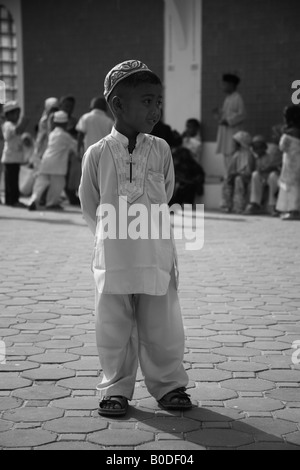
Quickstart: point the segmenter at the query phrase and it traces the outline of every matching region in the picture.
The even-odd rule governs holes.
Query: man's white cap
[[[54,115],[53,121],[56,123],[67,123],[69,119],[68,114],[65,112],[61,110],[55,112]]]
[[[14,100],[6,102],[3,106],[3,112],[6,113],[12,111],[16,109],[20,109],[20,107],[17,101],[12,101]]]

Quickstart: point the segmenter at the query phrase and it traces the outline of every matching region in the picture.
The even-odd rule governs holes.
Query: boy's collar
[[[112,137],[113,137],[120,142],[121,142],[124,147],[127,148],[129,144],[129,139],[124,135],[117,131],[115,127],[113,126],[111,133]],[[141,133],[140,132],[137,136],[136,143],[136,147],[143,139],[145,134]]]

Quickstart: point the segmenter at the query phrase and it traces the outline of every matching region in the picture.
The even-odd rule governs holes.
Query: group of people
[[[29,121],[25,116],[20,120],[21,109],[17,101],[10,101],[3,105],[3,116],[2,131],[3,143],[1,163],[4,170],[5,198],[5,204],[14,207],[26,207],[19,199],[21,194],[31,197],[27,208],[31,211],[43,206],[48,209],[62,209],[61,202],[65,196],[71,205],[80,205],[78,194],[81,172],[81,161],[84,153],[88,147],[110,133],[114,123],[107,113],[107,104],[103,96],[93,98],[90,104],[90,111],[84,114],[78,121],[73,114],[76,102],[73,96],[69,95],[61,98],[50,97],[45,100],[43,113],[38,123],[35,136],[25,131]],[[22,179],[23,171],[27,171]]]
[[[167,141],[171,148],[175,173],[175,185],[173,197],[170,202],[170,206],[174,204],[178,204],[182,206],[186,204],[194,206],[197,196],[201,197],[204,193],[205,173],[201,164],[202,150],[202,145],[201,124],[196,118],[191,118],[186,121],[184,132],[181,134],[171,129],[172,128],[160,120],[153,129],[152,134]]]
[[[223,74],[223,90],[226,95],[222,109],[213,111],[218,120],[217,153],[223,155],[224,159],[225,174],[222,192],[222,203],[221,207],[224,211],[248,215],[260,214],[266,212],[274,216],[281,216],[281,220],[291,220],[300,219],[300,107],[296,105],[287,106],[284,110],[284,124],[272,127],[271,143],[262,135],[251,136],[244,128],[246,113],[244,102],[238,90],[240,79],[234,74]]]

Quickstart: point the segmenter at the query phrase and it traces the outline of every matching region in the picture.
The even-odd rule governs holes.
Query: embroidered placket
[[[130,167],[130,177],[128,182],[126,166],[128,162],[124,155],[124,146],[115,139],[107,141],[115,164],[118,182],[118,195],[120,196],[127,197],[127,201],[131,204],[144,193],[144,184],[148,158],[152,144],[152,139],[146,139],[140,144],[135,152],[136,153],[135,162],[132,161],[132,154],[130,154],[130,159],[129,163]],[[135,179],[132,178],[132,170],[133,164],[135,167]]]

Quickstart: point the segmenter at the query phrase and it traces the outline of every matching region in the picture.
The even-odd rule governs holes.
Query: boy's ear
[[[113,113],[118,114],[123,110],[123,108],[122,99],[118,96],[117,95],[113,97],[111,101],[111,106]]]

